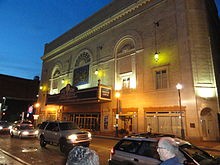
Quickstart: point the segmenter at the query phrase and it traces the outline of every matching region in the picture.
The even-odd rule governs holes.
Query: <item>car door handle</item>
[[[137,158],[134,158],[135,163],[136,162],[140,162],[139,161]]]

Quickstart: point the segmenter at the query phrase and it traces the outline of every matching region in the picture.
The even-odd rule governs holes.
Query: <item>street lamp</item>
[[[120,94],[121,93],[117,92],[116,91],[115,96],[117,100],[116,114],[115,118],[116,116],[116,120],[115,129],[116,129],[115,136],[118,137],[118,127],[119,113],[119,100]]]
[[[6,97],[2,97],[3,101],[0,107],[0,119],[1,121],[4,111],[6,111],[6,108],[7,110],[5,103],[6,105]]]
[[[180,114],[181,126],[181,138],[184,139],[185,139],[185,133],[183,125],[183,117],[182,113],[181,98],[181,93],[180,92],[182,88],[182,86],[179,82],[176,86],[176,87],[178,91],[179,105]]]

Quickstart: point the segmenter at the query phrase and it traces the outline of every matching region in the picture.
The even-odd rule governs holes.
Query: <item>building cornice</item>
[[[120,19],[122,19],[133,12],[137,10],[143,6],[147,4],[153,0],[140,0],[123,9],[118,12],[110,17],[101,22],[90,29],[86,30],[86,31],[70,40],[58,47],[49,52],[44,54],[44,56],[40,59],[45,60],[49,58],[52,58],[53,56],[61,53],[61,51],[65,51],[68,47],[68,50],[71,46],[79,44],[79,43],[84,41],[89,38],[93,37],[95,35],[99,34],[108,29],[112,27],[110,26]],[[164,0],[154,0],[152,3],[151,7],[157,4]],[[136,14],[131,17],[138,15]]]

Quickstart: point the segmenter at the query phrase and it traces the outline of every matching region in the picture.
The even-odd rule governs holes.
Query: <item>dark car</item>
[[[161,163],[157,149],[158,139],[159,141],[160,137],[142,137],[135,136],[131,137],[125,137],[122,139],[112,148],[109,161],[109,165],[143,165],[148,164],[153,165],[157,165]],[[219,159],[216,158],[212,156],[203,150],[197,147],[186,141],[182,140],[178,138],[174,138],[178,146],[179,150],[179,154],[177,155],[179,159],[183,164],[190,165],[218,165],[220,164]]]
[[[0,121],[0,132],[3,133],[9,133],[11,128],[12,128],[12,124],[10,122],[4,121]]]

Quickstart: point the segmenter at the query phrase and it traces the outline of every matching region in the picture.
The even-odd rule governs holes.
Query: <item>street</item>
[[[21,160],[25,162],[27,163],[25,164],[29,164],[52,165],[64,165],[66,162],[66,157],[59,151],[59,147],[51,145],[47,145],[45,149],[40,147],[38,139],[33,138],[27,139],[11,138],[10,135],[2,135],[1,133],[0,138],[0,148],[1,150],[6,152],[12,156],[13,159],[7,164],[12,164],[10,165],[16,164],[16,165],[20,162],[16,163],[10,162],[16,160],[12,160],[15,159]],[[100,162],[101,165],[107,165],[107,162],[111,148],[117,143],[117,140],[104,139],[98,138],[93,138],[90,148],[96,151],[99,156]],[[6,160],[8,156],[4,154],[4,157],[0,156],[0,164],[4,164],[5,165]]]
[[[33,165],[37,164],[44,165],[65,165],[66,161],[66,156],[60,152],[59,148],[60,147],[51,145],[47,145],[46,148],[41,148],[39,144],[39,142],[37,138],[32,138],[20,139],[17,137],[11,138],[10,135],[6,134],[0,134],[0,165]],[[90,148],[96,151],[99,157],[100,163],[100,165],[108,165],[107,160],[108,161],[111,148],[116,144],[118,140],[111,139],[99,137],[93,137],[92,143],[90,144]],[[198,145],[205,150],[206,147],[206,151],[214,155],[219,157],[220,155],[219,146],[214,143],[202,143],[202,146]]]

